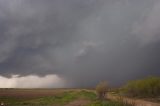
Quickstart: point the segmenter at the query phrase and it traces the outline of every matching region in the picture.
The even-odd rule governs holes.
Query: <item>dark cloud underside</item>
[[[37,75],[42,76],[50,74],[55,74],[60,76],[72,83],[72,86],[87,86],[94,85],[101,80],[107,80],[115,85],[119,84],[127,80],[151,75],[160,75],[160,45],[160,38],[159,34],[160,22],[159,20],[160,16],[160,2],[157,0],[1,0],[0,3],[0,74],[9,77],[10,75],[17,74],[21,76],[30,75]]]

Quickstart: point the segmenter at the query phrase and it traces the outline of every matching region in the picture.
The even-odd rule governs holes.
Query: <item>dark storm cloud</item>
[[[107,80],[116,84],[126,81],[127,79],[131,79],[149,75],[160,75],[160,69],[159,65],[160,61],[160,47],[158,46],[160,42],[159,36],[160,20],[159,22],[160,15],[159,11],[160,3],[158,0],[1,0],[0,5],[0,74],[6,76],[14,74],[18,74],[22,76],[35,74],[36,75],[40,75],[56,74],[64,78],[74,85],[71,86],[87,86],[96,84],[99,80]]]
[[[3,73],[26,73],[30,74],[32,72],[38,73],[34,70],[39,70],[39,73],[43,70],[45,74],[48,70],[57,71],[52,67],[56,67],[58,57],[53,54],[59,54],[56,49],[60,48],[64,49],[67,44],[71,42],[71,38],[74,37],[76,29],[76,24],[88,14],[96,8],[95,4],[91,0],[91,4],[87,4],[87,2],[80,2],[80,0],[75,1],[71,0],[67,2],[65,0],[61,1],[57,0],[53,1],[49,0],[45,1],[41,1],[23,0],[15,0],[11,1],[7,0],[8,1],[1,1],[1,30],[2,35],[1,36],[1,53],[0,57],[1,64],[6,64],[7,69],[13,71],[6,71],[5,68]],[[37,69],[29,69],[34,68],[35,64],[39,65],[39,67],[35,67]],[[40,70],[42,63],[44,67]],[[42,69],[46,67],[48,69]],[[9,65],[11,67],[8,67],[8,63]],[[89,6],[92,5],[93,7]],[[21,71],[26,70],[28,71]],[[4,67],[4,65],[1,66]]]

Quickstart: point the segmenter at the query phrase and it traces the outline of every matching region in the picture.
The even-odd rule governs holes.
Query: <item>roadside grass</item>
[[[91,101],[90,104],[86,105],[87,106],[135,106],[135,103],[133,102],[127,103],[129,102],[127,102],[121,98],[116,98],[118,99],[115,99],[111,100],[113,99],[100,100],[96,99],[95,101]]]
[[[119,102],[111,101],[95,101],[86,106],[133,106],[135,105],[125,103],[120,101]]]

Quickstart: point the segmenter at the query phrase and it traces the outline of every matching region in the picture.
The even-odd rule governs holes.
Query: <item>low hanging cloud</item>
[[[96,83],[102,80],[107,80],[114,85],[118,85],[127,81],[133,79],[150,75],[160,75],[160,69],[159,65],[160,61],[160,46],[159,31],[160,23],[159,19],[160,3],[158,0],[66,0],[0,0],[0,71],[1,79],[7,82],[4,87],[83,87],[88,87],[95,86]],[[32,82],[31,80],[35,81],[42,80],[42,82],[36,84],[32,83],[30,84],[27,82]],[[15,77],[14,75],[20,75]]]
[[[43,77],[40,77],[35,75],[31,75],[20,77],[17,75],[12,75],[12,77],[10,78],[5,78],[7,77],[0,76],[0,88],[47,88],[45,87],[49,88],[47,87],[57,88],[61,88],[66,86],[65,83],[65,81],[61,79],[61,78],[56,75],[47,75]]]

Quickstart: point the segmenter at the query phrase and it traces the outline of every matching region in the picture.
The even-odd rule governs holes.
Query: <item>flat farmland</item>
[[[88,89],[0,89],[0,106],[138,106],[143,102],[138,102],[134,100],[135,104],[125,104],[120,101],[115,100],[109,96],[110,92],[108,95],[108,99],[107,100],[99,101],[97,98],[97,96],[94,90]],[[152,104],[154,104],[150,106],[159,106],[159,103],[154,103],[148,102],[142,101],[146,103]],[[135,105],[136,102],[139,105]],[[131,100],[132,99],[128,100],[131,101]],[[114,95],[113,96],[114,98]]]
[[[73,89],[75,90],[71,89],[0,89],[0,103],[3,104],[5,105],[3,106],[50,106],[54,105],[58,106],[56,105],[62,106],[63,104],[67,104],[72,98],[67,97],[71,95],[67,95],[72,92],[76,92],[79,90]],[[63,101],[62,99],[63,97],[67,99]]]
[[[89,104],[92,101],[96,99],[96,94],[92,91],[94,90],[80,89],[0,89],[0,101],[1,105],[6,106],[85,106]]]
[[[64,92],[65,91],[69,91],[72,89],[68,90],[70,89],[66,90],[68,89],[14,89],[10,88],[12,89],[0,89],[0,97],[10,97],[24,99],[30,99],[39,97],[48,96],[54,96]]]

